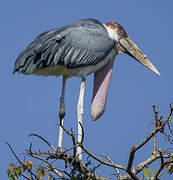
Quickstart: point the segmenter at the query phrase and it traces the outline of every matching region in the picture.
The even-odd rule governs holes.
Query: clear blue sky
[[[119,1],[111,0],[107,1],[93,0],[82,1],[78,0],[72,1],[44,0],[36,0],[25,1],[21,0],[13,1],[7,0],[0,2],[0,50],[1,54],[0,79],[1,84],[0,89],[0,117],[1,121],[0,132],[0,147],[1,151],[0,156],[0,175],[1,179],[7,179],[6,170],[10,161],[15,161],[8,148],[2,141],[7,141],[11,144],[15,151],[19,153],[24,151],[28,146],[30,142],[40,143],[34,138],[29,138],[27,134],[34,133],[42,135],[56,147],[58,132],[58,110],[61,87],[61,78],[50,77],[46,78],[41,77],[18,75],[12,75],[14,63],[20,52],[40,33],[49,29],[65,25],[84,18],[95,18],[104,23],[111,21],[120,23],[134,42],[141,48],[155,66],[162,73],[160,77],[156,75],[135,61],[127,55],[123,54],[117,56],[111,81],[107,102],[106,110],[103,116],[95,122],[92,122],[90,115],[90,106],[92,94],[93,75],[89,76],[86,83],[84,123],[85,135],[85,143],[88,149],[96,154],[103,153],[108,155],[117,163],[126,164],[130,147],[140,142],[147,134],[143,128],[153,121],[152,104],[156,104],[159,111],[165,115],[168,111],[168,104],[173,101],[173,60],[172,55],[173,49],[172,40],[173,24],[172,20],[173,14],[173,1],[150,0],[140,1],[136,0],[126,1]],[[76,108],[79,92],[80,78],[73,78],[68,80],[65,100],[67,114],[65,120],[65,127],[76,129],[77,120],[76,115]],[[151,152],[151,146],[146,146],[146,148],[138,153],[136,163],[140,159],[144,158],[145,153]],[[65,136],[64,143],[69,143],[69,138]],[[103,176],[112,171],[103,170]],[[164,143],[163,137],[160,142]],[[42,142],[39,147],[43,147]]]

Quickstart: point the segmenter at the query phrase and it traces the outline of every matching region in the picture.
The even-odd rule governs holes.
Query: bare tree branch
[[[34,136],[39,138],[45,142],[53,151],[56,151],[56,149],[45,139],[39,135],[33,133],[29,135],[29,137]]]
[[[167,122],[168,117],[164,122],[160,123],[161,124],[156,127],[155,128],[141,143],[131,148],[131,150],[128,163],[128,169],[132,169],[131,168],[134,158],[135,152],[138,150],[148,142],[154,135],[162,129],[163,129],[163,127],[167,124],[168,120]]]
[[[5,142],[8,146],[10,149],[12,153],[20,164],[22,167],[23,165],[23,164],[13,150],[9,143]],[[37,180],[39,180],[35,174],[30,170],[28,170],[32,176],[33,175]]]
[[[30,156],[41,161],[42,162],[46,163],[48,168],[49,168],[49,170],[53,172],[57,175],[59,176],[57,177],[59,177],[63,180],[65,180],[64,175],[59,171],[55,168],[53,167],[52,166],[49,162],[40,157],[36,155],[32,152],[32,143],[29,150],[29,152]]]
[[[100,154],[107,159],[111,164],[114,164],[112,160],[106,155],[104,154]],[[119,168],[114,168],[117,174],[117,178],[120,178],[121,175],[118,169]]]
[[[85,135],[83,126],[80,124],[82,132],[81,142],[77,142],[72,130],[70,131],[66,129],[61,125],[62,129],[71,137],[72,142],[72,146],[67,148],[62,152],[58,152],[47,140],[39,135],[35,134],[31,134],[28,136],[36,136],[47,144],[54,152],[43,152],[39,150],[39,152],[32,152],[32,142],[30,145],[29,150],[27,150],[25,154],[34,159],[36,159],[40,162],[44,164],[44,168],[45,170],[53,173],[56,177],[58,177],[63,180],[66,180],[70,178],[78,179],[95,180],[108,180],[112,178],[106,178],[96,175],[96,170],[102,165],[113,168],[116,171],[112,174],[117,177],[118,180],[143,180],[145,175],[144,171],[139,179],[138,173],[143,171],[147,166],[152,176],[150,179],[153,180],[159,180],[159,177],[163,174],[163,170],[166,166],[171,168],[173,161],[171,151],[172,150],[168,148],[162,152],[161,149],[157,150],[156,133],[160,132],[168,138],[168,142],[172,143],[173,131],[170,124],[171,124],[172,120],[170,120],[173,112],[173,108],[170,103],[170,110],[166,119],[162,122],[162,116],[158,117],[158,112],[154,104],[153,107],[155,122],[155,127],[145,139],[141,142],[135,146],[131,148],[128,159],[127,165],[123,166],[119,164],[114,163],[112,159],[110,159],[108,155],[101,154],[105,159],[105,160],[95,155],[88,150],[83,144]],[[148,158],[142,162],[141,162],[134,167],[132,167],[136,152],[140,149],[141,150],[144,145],[150,141],[153,137],[153,150]],[[92,164],[92,161],[87,158],[87,162],[83,162],[78,160],[76,150],[77,147],[80,147],[83,151],[84,154],[97,161],[96,165]],[[155,160],[160,159],[160,164],[155,174],[149,167]],[[56,168],[55,164],[59,160],[63,160],[65,164],[65,170],[61,170]],[[31,178],[22,173],[21,176],[28,180],[33,180],[32,176],[38,180],[38,178],[30,169]],[[6,143],[9,147],[12,153],[20,164],[23,165],[23,164],[8,143]],[[120,170],[121,170],[128,174],[121,175]]]
[[[90,152],[81,144],[79,144],[80,146],[85,152],[86,153],[94,159],[103,164],[114,168],[118,168],[126,171],[126,167],[116,164],[112,164],[103,160],[100,158],[96,156]]]

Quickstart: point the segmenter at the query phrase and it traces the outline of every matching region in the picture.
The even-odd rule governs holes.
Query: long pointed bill
[[[136,45],[129,37],[124,38],[120,39],[120,41],[119,41],[121,46],[125,49],[125,53],[126,53],[131,56],[139,62],[155,73],[159,75],[161,74],[158,71],[149,60],[143,53]]]

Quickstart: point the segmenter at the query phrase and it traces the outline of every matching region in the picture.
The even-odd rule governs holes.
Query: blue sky
[[[36,133],[42,135],[55,146],[57,145],[58,128],[57,124],[58,120],[58,112],[59,100],[61,89],[61,78],[50,77],[46,78],[41,77],[18,75],[12,75],[14,63],[19,54],[38,34],[44,31],[71,23],[84,18],[95,18],[104,23],[111,21],[119,22],[125,29],[129,36],[143,51],[160,72],[161,76],[159,77],[125,54],[118,55],[116,58],[108,96],[106,110],[103,116],[95,122],[92,122],[90,115],[90,106],[92,95],[93,75],[87,77],[84,108],[85,112],[83,119],[85,132],[85,144],[89,150],[98,155],[102,153],[109,155],[115,162],[125,164],[127,159],[130,148],[140,142],[146,136],[150,129],[144,132],[144,128],[153,121],[152,104],[156,104],[157,108],[165,116],[169,108],[168,104],[173,101],[173,62],[172,53],[173,49],[172,42],[173,22],[172,24],[173,10],[173,1],[139,1],[135,0],[127,1],[118,1],[112,0],[106,1],[94,0],[81,1],[77,0],[73,1],[59,1],[57,0],[45,1],[38,0],[22,1],[23,0],[13,1],[8,0],[0,2],[0,19],[1,25],[0,30],[1,34],[0,43],[1,58],[0,75],[1,88],[0,99],[0,117],[1,121],[0,132],[0,138],[1,158],[0,169],[1,179],[7,179],[6,170],[10,161],[15,161],[8,148],[2,141],[7,141],[11,144],[15,151],[19,153],[24,151],[28,146],[30,142],[34,142],[41,147],[45,146],[34,138],[27,137],[31,133]],[[76,108],[79,92],[80,82],[80,78],[72,78],[67,81],[66,98],[65,96],[67,114],[65,120],[65,127],[76,129],[77,119],[76,112]],[[144,147],[144,151],[140,151],[137,155],[135,163],[147,158],[143,156],[151,152],[151,142],[149,146]],[[69,144],[70,139],[66,136],[63,144]],[[103,175],[109,174],[111,170],[103,170]],[[160,148],[164,143],[164,138],[160,138]]]

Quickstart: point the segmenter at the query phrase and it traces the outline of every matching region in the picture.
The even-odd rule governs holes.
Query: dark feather
[[[85,19],[87,20],[82,20],[70,25],[60,28],[55,29],[45,32],[41,34],[26,48],[23,51],[16,60],[14,69],[13,73],[18,72],[26,74],[32,74],[35,69],[41,69],[46,67],[55,65],[60,64],[64,65],[68,68],[73,68],[85,66],[90,65],[94,65],[104,60],[104,59],[109,53],[112,49],[116,43],[111,39],[110,39],[104,26],[98,21],[94,19]]]

